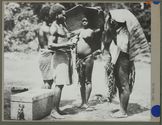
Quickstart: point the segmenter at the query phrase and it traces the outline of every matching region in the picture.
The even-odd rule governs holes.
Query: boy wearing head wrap
[[[82,20],[82,26],[83,28],[77,30],[72,33],[73,34],[78,35],[77,50],[77,69],[79,77],[80,88],[81,96],[82,101],[80,106],[78,107],[83,108],[84,108],[88,111],[89,110],[93,110],[93,108],[88,105],[88,101],[92,90],[92,73],[94,62],[94,56],[101,53],[93,46],[96,44],[94,40],[95,33],[97,33],[101,31],[100,29],[94,30],[93,31],[90,27],[89,29],[89,22],[87,18],[85,17],[83,17]]]

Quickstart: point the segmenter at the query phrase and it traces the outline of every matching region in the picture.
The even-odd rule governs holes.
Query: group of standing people
[[[76,31],[70,32],[68,31],[66,23],[65,9],[63,5],[59,4],[52,5],[54,6],[43,5],[40,11],[40,16],[42,21],[39,28],[38,33],[38,38],[40,49],[39,67],[43,78],[44,84],[43,88],[51,89],[53,83],[55,84],[54,93],[54,106],[51,112],[51,117],[58,119],[62,119],[64,114],[67,114],[60,110],[59,107],[62,92],[64,85],[68,85],[72,84],[71,57],[72,59],[71,50],[72,48],[76,48],[76,62],[80,87],[81,97],[82,101],[80,106],[77,108],[89,108],[88,103],[92,88],[92,81],[91,81],[94,62],[94,57],[97,52],[93,49],[94,41],[94,37],[97,32],[102,32],[101,29],[93,30],[88,27],[88,21],[87,17],[82,18],[82,26],[83,28]],[[104,49],[103,53],[106,55],[109,54],[112,58],[108,61],[110,65],[111,64],[114,76],[116,85],[119,91],[119,95],[120,105],[121,109],[116,113],[112,114],[112,117],[127,117],[127,109],[131,88],[130,82],[134,84],[134,78],[135,74],[134,69],[134,65],[132,60],[130,61],[128,49],[129,35],[129,30],[127,27],[126,21],[119,21],[112,17],[113,13],[112,11],[112,16],[110,12],[109,15],[106,19],[105,27],[104,25],[105,34],[110,38],[106,38],[104,44]],[[76,40],[70,40],[74,35]],[[116,47],[118,49],[112,49]],[[130,79],[130,74],[131,76],[132,79]],[[49,21],[51,23],[49,26]]]
[[[82,72],[83,73],[79,75],[79,80],[81,87],[80,89],[81,93],[82,102],[80,106],[79,107],[83,108],[88,108],[88,101],[92,89],[92,85],[91,81],[93,65],[93,55],[91,55],[93,51],[92,48],[93,44],[93,36],[95,33],[92,29],[88,28],[88,21],[86,17],[85,16],[82,20],[83,29],[78,30],[70,33],[67,29],[66,23],[65,20],[66,19],[65,14],[65,7],[60,4],[56,4],[50,8],[48,5],[44,5],[41,10],[40,13],[44,16],[38,32],[38,37],[40,48],[40,52],[39,65],[43,78],[44,84],[43,88],[45,88],[50,89],[54,81],[55,85],[54,92],[54,107],[51,113],[51,116],[58,119],[63,118],[62,114],[67,114],[64,112],[60,111],[59,106],[62,90],[64,86],[65,85],[69,85],[72,83],[71,78],[70,64],[71,62],[71,53],[70,49],[75,46],[76,46],[77,52],[77,59],[78,69],[77,67],[78,72]],[[49,16],[52,21],[51,25],[50,27],[48,23],[49,19]],[[70,38],[73,36],[78,36],[72,41],[71,42]]]

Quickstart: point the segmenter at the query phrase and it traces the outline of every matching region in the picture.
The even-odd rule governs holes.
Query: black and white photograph
[[[46,1],[42,2],[17,2],[5,1],[3,4],[3,50],[4,68],[2,98],[3,107],[2,114],[3,120],[10,121],[46,121],[102,121],[106,122],[113,121],[151,121],[151,32],[151,4],[148,2],[74,2],[51,2]]]

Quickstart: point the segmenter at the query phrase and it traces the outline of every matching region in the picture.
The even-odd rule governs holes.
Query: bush
[[[39,15],[40,10],[43,4],[48,4],[52,7],[53,3],[33,3],[13,2],[5,2],[4,10],[4,51],[18,51],[23,52],[31,50],[36,51],[38,46],[35,44],[38,44],[37,40],[36,31],[37,31],[39,22],[40,22]],[[84,3],[86,4],[80,3],[63,3],[67,10],[71,8],[77,4],[82,4],[85,6],[100,6],[107,12],[112,9],[119,8],[117,9],[125,8],[130,10],[138,19],[140,23],[144,30],[144,32],[148,41],[150,42],[151,36],[151,15],[150,8],[147,6],[142,7],[142,4],[138,3],[113,3],[115,4],[109,3],[94,3]]]
[[[6,3],[5,6],[4,23],[5,23],[4,28],[5,31],[4,36],[4,51],[22,51],[27,50],[26,49],[28,45],[27,44],[32,41],[36,38],[36,33],[38,21],[38,19],[36,15],[35,16],[32,9],[27,3],[26,5],[18,3]],[[24,46],[24,50],[23,49]]]

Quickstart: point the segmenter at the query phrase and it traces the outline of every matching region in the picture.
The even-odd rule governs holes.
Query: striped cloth
[[[137,19],[129,10],[125,9],[118,9],[114,10],[110,10],[110,12],[112,19],[120,23],[122,23],[126,22],[126,25],[129,33],[129,37],[128,50],[130,61],[131,61],[135,60],[136,56],[143,53],[150,53],[150,49],[149,45],[142,28],[138,20]]]

